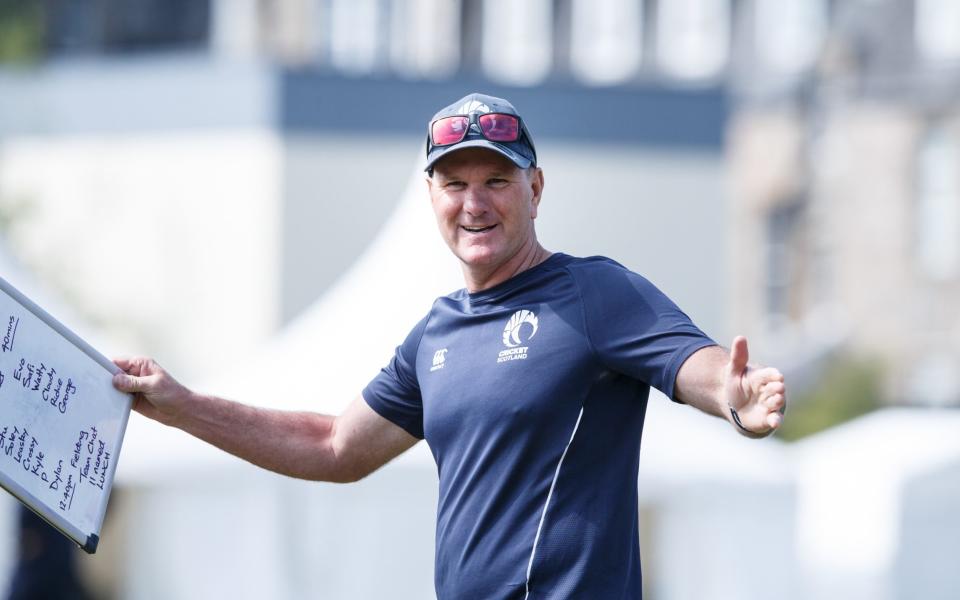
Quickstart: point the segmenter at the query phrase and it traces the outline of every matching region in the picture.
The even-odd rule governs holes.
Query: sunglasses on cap
[[[446,146],[459,143],[465,138],[472,125],[476,124],[483,137],[490,141],[504,143],[517,142],[520,138],[522,131],[521,119],[514,115],[502,113],[472,113],[468,115],[459,115],[443,117],[432,122],[430,126],[431,141],[434,146]]]

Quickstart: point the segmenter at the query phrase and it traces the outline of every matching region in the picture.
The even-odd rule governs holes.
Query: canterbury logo
[[[459,107],[458,114],[465,115],[476,112],[477,113],[490,113],[490,108],[485,104],[476,100],[470,100]]]
[[[536,316],[532,311],[526,310],[519,310],[511,317],[506,326],[503,333],[503,342],[507,347],[512,348],[519,346],[522,343],[521,338],[521,330],[524,323],[528,324],[533,328],[527,339],[528,341],[535,336],[538,330],[538,320]]]
[[[439,370],[443,368],[445,364],[445,356],[449,349],[445,348],[440,350],[439,350],[434,353],[433,362],[431,369],[431,372]]]

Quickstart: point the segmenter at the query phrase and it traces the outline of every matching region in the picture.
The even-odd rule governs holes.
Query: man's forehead
[[[519,169],[512,161],[497,152],[484,148],[475,147],[462,149],[451,153],[438,160],[433,169],[440,174],[448,174],[460,170],[478,168],[490,169],[495,171],[509,173]]]

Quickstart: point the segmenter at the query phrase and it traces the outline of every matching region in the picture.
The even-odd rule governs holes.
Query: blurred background
[[[646,597],[652,600],[784,598],[954,599],[960,596],[960,409],[960,1],[934,0],[0,0],[0,274],[109,355],[150,354],[190,386],[260,405],[337,412],[371,379],[435,297],[463,286],[458,267],[436,234],[421,172],[426,122],[437,109],[474,90],[510,98],[532,130],[547,183],[537,229],[546,248],[578,255],[606,254],[650,278],[720,342],[748,335],[753,360],[782,368],[791,387],[791,404],[783,433],[762,443],[743,440],[725,424],[651,395],[638,488]],[[74,555],[77,578],[93,599],[254,598],[431,598],[437,473],[424,443],[358,485],[344,486],[293,481],[261,471],[137,416],[132,418],[98,555]],[[7,589],[40,543],[21,531],[14,500],[0,497],[0,589]]]

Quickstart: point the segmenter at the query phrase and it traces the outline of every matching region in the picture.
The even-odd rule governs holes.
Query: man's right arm
[[[114,360],[125,373],[114,376],[114,384],[117,389],[135,394],[134,409],[145,416],[167,425],[175,427],[258,466],[289,476],[317,481],[350,482],[361,479],[414,445],[419,440],[378,414],[359,396],[337,417],[308,412],[285,411],[255,407],[212,396],[196,394],[179,383],[151,359],[135,358]]]

